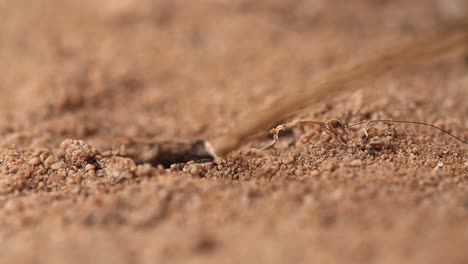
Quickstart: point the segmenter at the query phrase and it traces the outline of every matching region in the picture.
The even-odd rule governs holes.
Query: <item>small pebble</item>
[[[292,157],[286,157],[288,158],[284,158],[282,161],[282,164],[286,165],[291,164],[294,162],[294,158]]]
[[[47,157],[44,161],[44,165],[47,167],[50,167],[53,163],[54,165],[54,157],[52,156]]]
[[[144,164],[142,165],[138,165],[136,169],[136,174],[139,178],[140,177],[150,176],[153,168],[150,164]]]
[[[303,171],[299,169],[296,169],[294,172],[295,176],[302,176],[303,175]]]
[[[191,166],[188,171],[191,175],[199,175],[200,173],[200,169],[199,171],[198,167],[194,166]]]
[[[361,165],[363,164],[361,160],[357,159],[354,159],[356,160],[352,160],[350,163],[350,166],[355,167],[363,166]]]
[[[58,162],[56,163],[55,163],[51,165],[51,169],[56,170],[61,169],[63,167],[64,163],[62,162]]]
[[[308,174],[313,177],[320,175],[319,174],[321,173],[317,170],[313,170]]]
[[[87,172],[91,170],[95,170],[96,167],[92,164],[87,164],[85,167],[85,171]]]
[[[335,162],[329,162],[324,165],[324,169],[327,170],[331,171],[335,170],[338,166]]]
[[[41,160],[37,157],[31,159],[27,162],[31,165],[36,166],[40,164],[41,162]]]

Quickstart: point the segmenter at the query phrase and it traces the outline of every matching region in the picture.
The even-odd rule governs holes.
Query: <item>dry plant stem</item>
[[[274,123],[284,118],[303,106],[325,100],[345,91],[351,90],[353,85],[365,83],[386,73],[396,68],[402,68],[408,65],[428,62],[442,56],[452,54],[465,54],[468,48],[468,32],[463,26],[461,29],[444,31],[406,45],[391,48],[377,55],[370,56],[358,63],[354,63],[317,76],[305,89],[298,89],[278,97],[277,101],[271,109],[251,113],[248,118],[238,124],[227,133],[211,142],[206,142],[206,148],[215,158],[223,157],[240,146],[253,134],[270,126]]]

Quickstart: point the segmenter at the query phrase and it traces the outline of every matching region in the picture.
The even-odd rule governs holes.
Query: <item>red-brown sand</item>
[[[433,1],[421,0],[286,1],[280,0],[201,0],[197,1],[131,0],[74,1],[70,0],[0,0],[0,263],[468,263],[468,147],[437,130],[413,125],[377,125],[366,138],[361,128],[352,129],[348,148],[313,126],[299,127],[281,136],[275,150],[252,151],[271,142],[268,133],[253,136],[249,143],[217,164],[176,164],[166,168],[145,163],[158,152],[158,142],[204,139],[212,139],[226,132],[253,110],[270,107],[279,94],[289,89],[303,87],[318,73],[378,48],[418,38],[432,31],[440,22],[439,11]],[[337,117],[350,123],[369,119],[384,118],[429,122],[467,140],[468,136],[468,68],[464,58],[450,58],[428,65],[391,73],[351,92],[305,108],[297,115],[322,121]]]

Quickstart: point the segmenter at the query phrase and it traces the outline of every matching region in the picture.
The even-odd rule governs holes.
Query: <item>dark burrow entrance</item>
[[[204,141],[200,140],[190,142],[179,142],[175,141],[153,142],[133,142],[127,146],[127,149],[124,155],[133,159],[136,164],[141,164],[148,163],[155,167],[161,165],[168,169],[173,164],[187,163],[187,162],[192,161],[199,163],[204,163],[213,161],[214,157],[209,154],[206,150]]]

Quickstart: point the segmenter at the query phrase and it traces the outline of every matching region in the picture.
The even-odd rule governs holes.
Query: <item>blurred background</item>
[[[318,72],[360,56],[368,50],[410,40],[431,31],[440,23],[440,1],[415,0],[411,1],[363,0],[290,0],[234,0],[169,1],[165,0],[76,1],[70,0],[0,0],[0,133],[23,132],[22,139],[34,137],[34,141],[21,142],[27,145],[49,143],[56,144],[64,138],[84,138],[99,146],[108,146],[110,138],[122,136],[166,139],[210,137],[221,133],[251,110],[262,106],[267,107],[280,91],[304,86]],[[449,13],[459,9],[448,6]]]

